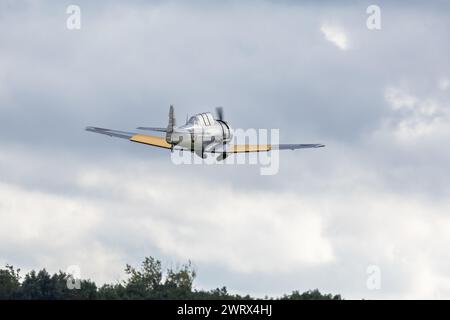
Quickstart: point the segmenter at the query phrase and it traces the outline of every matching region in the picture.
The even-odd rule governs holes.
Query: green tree
[[[73,279],[69,274],[61,272],[51,275],[44,269],[37,272],[33,270],[26,274],[22,282],[19,274],[20,270],[8,265],[4,269],[0,269],[0,299],[91,299],[106,299],[110,300],[119,299],[220,299],[249,300],[253,298],[248,295],[244,296],[230,294],[225,286],[208,291],[194,289],[193,283],[196,277],[196,273],[191,263],[184,264],[180,267],[163,270],[161,261],[151,257],[146,257],[138,269],[126,264],[125,272],[128,277],[125,281],[115,284],[105,284],[98,289],[94,281],[79,279],[79,286],[68,286]],[[322,294],[316,289],[304,292],[294,291],[288,295],[284,295],[277,299],[290,300],[341,300],[341,295]]]
[[[130,299],[187,299],[192,298],[192,287],[196,274],[190,262],[175,269],[169,268],[163,273],[161,261],[151,257],[147,257],[143,262],[140,269],[136,269],[127,264],[125,271],[129,278],[124,282],[125,294],[116,294],[119,297]],[[111,296],[112,294],[111,289],[121,290],[121,286],[104,286],[101,294]]]
[[[5,299],[13,299],[17,297],[20,287],[20,274],[19,276],[20,269],[14,269],[14,266],[6,265],[5,269],[0,269],[0,300]]]
[[[191,262],[189,260],[188,264],[182,265],[181,268],[175,269],[169,268],[166,273],[165,281],[163,287],[163,293],[160,298],[173,299],[189,299],[193,297],[192,292],[193,282],[196,276],[196,273],[192,266]]]
[[[141,269],[136,269],[127,264],[125,271],[129,278],[125,283],[126,293],[126,297],[132,299],[141,299],[158,298],[157,292],[161,290],[162,272],[161,262],[152,257],[146,257],[141,266]]]
[[[105,284],[101,287],[100,287],[98,291],[97,296],[98,299],[107,300],[109,300],[130,299],[127,294],[127,290],[123,285],[119,283],[120,284]]]
[[[58,274],[51,275],[44,269],[37,273],[33,270],[26,275],[20,290],[20,298],[25,299],[43,299],[47,300],[80,299],[96,299],[97,295],[97,288],[95,284],[89,280],[79,280],[80,284],[79,289],[75,288],[69,288],[68,281],[71,281],[71,276],[60,271]]]
[[[303,293],[301,293],[297,290],[292,292],[293,293],[289,295],[285,295],[280,299],[283,300],[341,300],[341,296],[339,295],[325,294],[321,294],[319,290],[317,289],[313,289],[315,290],[309,290]]]

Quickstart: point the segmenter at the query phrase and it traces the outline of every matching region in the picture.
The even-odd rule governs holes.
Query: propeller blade
[[[218,120],[222,120],[222,121],[224,120],[224,116],[223,107],[219,106],[220,107],[216,107],[216,111],[217,117]]]

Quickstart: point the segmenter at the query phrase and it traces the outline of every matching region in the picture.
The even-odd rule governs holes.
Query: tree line
[[[99,287],[92,281],[88,279],[74,279],[72,275],[61,271],[52,275],[44,269],[37,272],[33,270],[29,272],[22,278],[20,270],[8,265],[0,271],[0,299],[33,299],[56,300],[79,299],[83,300],[154,299],[213,299],[250,300],[254,298],[249,295],[243,296],[229,293],[226,287],[218,288],[209,291],[194,289],[193,284],[196,273],[190,262],[174,269],[170,268],[163,270],[161,261],[151,257],[146,257],[138,269],[126,264],[125,272],[127,276],[126,280],[113,284],[105,284]],[[264,297],[268,299],[297,300],[341,300],[341,295],[323,294],[316,288],[302,293],[297,291],[275,298]]]

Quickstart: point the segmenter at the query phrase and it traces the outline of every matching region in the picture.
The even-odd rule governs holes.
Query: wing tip
[[[102,128],[90,126],[86,126],[85,129],[87,131],[108,131],[109,129]]]
[[[285,150],[293,150],[307,148],[318,148],[325,147],[325,145],[323,144],[281,144],[277,145],[272,145],[272,149]]]

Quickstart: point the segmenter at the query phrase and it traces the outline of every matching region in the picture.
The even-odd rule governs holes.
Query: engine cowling
[[[217,124],[218,122],[222,129],[222,140],[223,142],[227,142],[231,141],[232,137],[232,130],[228,123],[222,120],[216,120]]]

